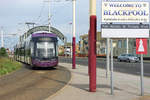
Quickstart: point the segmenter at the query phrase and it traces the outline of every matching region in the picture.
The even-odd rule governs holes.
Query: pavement
[[[106,78],[106,71],[103,69],[97,68],[97,88],[96,92],[89,92],[89,84],[88,67],[86,66],[80,65],[76,65],[76,69],[72,69],[72,65],[70,64],[64,63],[60,63],[58,64],[67,68],[71,71],[72,75],[72,79],[71,80],[65,87],[55,94],[47,98],[46,100],[150,100],[150,78],[146,77],[144,77],[144,96],[140,96],[141,92],[140,91],[140,76],[132,75],[127,74],[118,72],[114,72],[114,95],[111,95],[110,92],[110,77]]]

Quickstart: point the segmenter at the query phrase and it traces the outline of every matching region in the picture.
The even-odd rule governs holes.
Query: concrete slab
[[[90,92],[89,91],[89,83],[88,68],[87,66],[77,65],[77,69],[72,69],[72,65],[70,64],[64,63],[60,63],[61,66],[64,66],[70,70],[72,74],[72,80],[62,91],[58,93],[54,96],[48,98],[45,100],[139,100],[146,100],[148,99],[140,99],[140,77],[138,76],[126,74],[124,73],[114,72],[114,95],[111,95],[110,92],[110,77],[108,78],[106,78],[106,71],[102,69],[97,68],[97,91],[92,93]],[[146,95],[150,95],[150,78],[146,77],[144,79],[144,94]],[[149,97],[144,97],[147,98]]]

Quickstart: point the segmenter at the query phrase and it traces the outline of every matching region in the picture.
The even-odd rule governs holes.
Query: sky
[[[29,22],[33,22],[37,24],[38,25],[47,25],[48,23],[48,2],[45,1],[47,0],[1,0],[0,3],[0,29],[3,28],[4,32],[5,47],[9,47],[12,48],[18,41],[19,35],[23,34],[24,32],[28,30],[28,26],[23,23]],[[70,23],[72,23],[72,3],[71,1],[61,0],[51,0],[50,5],[51,22],[51,26],[56,28],[62,32],[67,38],[67,40],[71,42],[72,38],[72,27]],[[89,1],[85,0],[77,0],[76,3],[76,32],[77,42],[79,41],[79,37],[81,34],[85,34],[88,32],[89,24]],[[7,34],[17,34],[17,36],[13,36],[13,37],[6,35]],[[56,1],[60,1],[61,2],[56,2]],[[13,41],[13,46],[12,44]]]
[[[27,32],[28,28],[25,24],[27,22],[33,22],[37,24],[35,25],[47,25],[48,23],[48,2],[45,2],[49,0],[0,0],[0,30],[3,29],[4,33],[4,46],[7,48],[13,48],[14,45],[18,43],[19,35],[22,35],[26,30]],[[51,26],[56,28],[60,31],[66,36],[68,41],[71,42],[72,38],[72,27],[70,23],[72,23],[72,2],[68,0],[51,0],[50,5],[51,22]],[[87,34],[89,29],[89,0],[76,0],[76,37],[77,41],[76,42],[78,43],[80,35]],[[100,27],[101,17],[100,18],[101,12],[101,0],[97,0],[97,31],[100,31]],[[18,34],[15,36],[9,36],[6,34]],[[130,1],[128,0],[122,0],[125,1]],[[137,0],[139,1],[143,1],[144,0]],[[136,0],[131,0],[134,1],[138,1]],[[149,1],[150,0],[146,0],[144,1]],[[1,46],[1,42],[0,44]]]

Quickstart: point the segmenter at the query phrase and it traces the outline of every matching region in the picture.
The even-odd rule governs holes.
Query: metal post
[[[96,18],[97,20],[96,15],[96,0],[89,0],[90,2],[89,1],[90,7],[90,34],[89,32],[90,36],[89,41],[90,39],[89,48],[89,55],[90,53],[89,61],[90,61],[89,65],[90,71],[89,79],[90,85],[89,83],[90,87],[90,92],[96,92],[96,35],[97,31],[96,26],[97,22],[96,24],[97,21]]]
[[[4,41],[3,32],[3,28],[1,28],[1,47],[4,47]]]
[[[51,16],[50,11],[50,6],[51,2],[50,4],[51,1],[49,0],[48,1],[44,1],[44,2],[48,2],[48,8],[49,6],[48,11],[48,22],[49,30],[49,34],[51,32],[51,28],[50,19]]]
[[[76,16],[75,18],[75,11],[76,7],[75,9],[76,5],[76,0],[74,0],[72,1],[73,9],[73,32],[72,45],[73,49],[72,47],[72,56],[73,54],[72,61],[72,69],[75,69],[76,67],[76,59],[75,55],[76,56],[75,52],[76,46],[75,48],[76,44],[75,31],[75,27],[76,29],[75,24],[76,26],[75,20]]]
[[[51,17],[50,12],[50,0],[47,2],[49,2],[49,6],[48,15],[48,19],[49,23],[48,21],[49,25],[49,33],[51,32],[51,28],[50,27],[51,27],[50,22],[50,15]]]
[[[113,95],[114,94],[113,89],[114,91],[113,80],[113,40],[111,38],[111,74],[110,78],[111,82],[110,80],[111,84],[111,95]]]
[[[128,51],[129,47],[128,42],[129,42],[128,37],[126,41],[127,43],[126,51],[127,55],[129,52]]]
[[[149,38],[149,48],[150,46],[150,36]]]
[[[141,96],[145,95],[144,94],[144,87],[143,74],[143,54],[141,54]]]
[[[108,79],[110,68],[109,70],[110,64],[110,57],[109,59],[110,51],[110,40],[111,39],[107,38],[107,63],[106,76]]]

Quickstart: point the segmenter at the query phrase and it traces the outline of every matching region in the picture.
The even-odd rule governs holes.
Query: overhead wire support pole
[[[90,7],[89,11],[90,9],[89,14],[90,12],[90,31],[89,35],[90,33],[89,37],[90,35],[89,40],[90,40],[89,45],[89,52],[88,52],[90,56],[89,55],[89,59],[88,63],[90,71],[89,78],[89,82],[90,82],[89,86],[90,92],[96,92],[96,34],[97,32],[96,25],[97,27],[96,23],[97,25],[96,10],[96,0],[89,0]]]
[[[51,25],[50,20],[50,0],[49,1],[49,6],[48,15],[49,27],[49,34],[51,31],[50,27],[51,27],[50,23]]]
[[[4,38],[3,33],[4,35],[3,31],[3,27],[1,27],[1,47],[4,47]]]
[[[48,1],[44,1],[44,2],[48,2],[48,21],[49,33],[51,32],[51,25],[50,20],[51,14],[50,13],[50,9],[51,5],[50,7],[51,2],[50,4],[51,1],[49,0]]]
[[[72,33],[73,31],[72,45],[73,48],[71,49],[73,49],[72,52],[73,50],[72,55],[73,55],[72,60],[72,69],[75,69],[76,67],[76,54],[75,53],[76,49],[75,51],[76,47],[76,39],[75,35],[76,29],[76,22],[75,24],[76,20],[76,0],[72,0],[73,12],[73,27],[72,25],[73,29]]]

